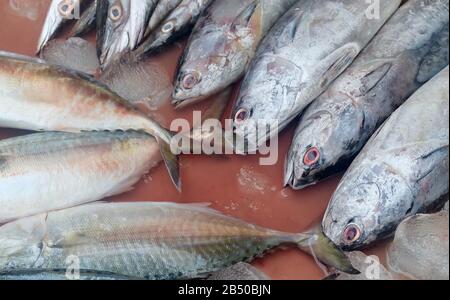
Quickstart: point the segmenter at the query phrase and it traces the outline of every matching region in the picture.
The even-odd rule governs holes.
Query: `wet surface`
[[[338,183],[338,177],[302,191],[293,191],[288,188],[283,188],[283,169],[284,161],[294,130],[292,126],[280,136],[279,159],[275,166],[259,166],[259,156],[242,157],[238,156],[215,157],[197,156],[182,156],[181,167],[183,191],[180,195],[173,186],[163,165],[156,168],[139,183],[132,192],[112,198],[112,200],[125,201],[175,201],[181,203],[206,202],[215,208],[225,213],[265,227],[292,232],[299,232],[320,221],[329,200]],[[9,51],[33,56],[50,0],[1,0],[0,5],[0,50]],[[276,250],[252,264],[274,279],[320,279],[325,275],[311,257],[295,249]],[[208,106],[208,102],[176,112],[170,105],[170,98],[157,104],[157,109],[153,108],[149,113],[167,128],[173,119],[182,117],[192,121],[192,110],[205,110]],[[181,53],[183,41],[150,59],[169,79],[173,78],[178,58]],[[22,131],[0,129],[0,138],[8,137],[27,133]],[[384,247],[380,246],[366,253],[384,256]],[[90,35],[89,40],[94,40]]]

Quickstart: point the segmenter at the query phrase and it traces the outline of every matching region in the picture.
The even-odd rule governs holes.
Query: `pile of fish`
[[[424,225],[414,219],[417,214],[435,212],[444,206],[449,187],[449,0],[381,0],[376,6],[357,0],[52,0],[37,49],[42,59],[0,52],[0,127],[28,130],[37,132],[0,141],[0,225],[0,275],[0,279],[67,279],[108,280],[201,278],[222,270],[211,278],[242,278],[268,279],[262,273],[239,263],[248,262],[279,246],[292,245],[310,254],[334,271],[356,274],[365,266],[359,262],[366,257],[357,251],[348,257],[344,251],[360,250],[393,236],[399,226],[390,255],[393,272],[410,273],[416,278],[448,278],[448,268],[430,267],[436,260],[430,260],[428,273],[407,269],[398,249],[411,248],[407,241],[424,238],[431,228],[447,237],[447,247],[436,244],[435,254],[448,257],[448,228],[436,228],[442,221]],[[125,94],[112,90],[92,76],[97,70],[85,64],[82,71],[58,65],[47,59],[46,46],[78,14],[69,35],[79,37],[95,29],[99,71],[113,82],[116,65],[138,66],[153,55],[166,49],[183,36],[188,36],[173,82],[172,105],[180,109],[202,100],[228,96],[230,86],[242,79],[230,117],[234,122],[234,136],[244,140],[244,148],[232,143],[240,155],[256,151],[294,122],[298,123],[285,164],[284,184],[296,190],[306,188],[345,170],[344,175],[327,208],[321,226],[303,233],[288,233],[262,228],[222,214],[204,205],[186,205],[167,203],[92,203],[130,190],[152,168],[163,160],[176,189],[181,190],[178,156],[172,143],[174,134],[140,111]],[[271,124],[269,135],[260,136],[255,124],[262,120]],[[89,47],[89,42],[78,39],[75,47]],[[74,274],[70,266],[75,260],[78,267]],[[393,277],[389,271],[382,269],[386,278]]]

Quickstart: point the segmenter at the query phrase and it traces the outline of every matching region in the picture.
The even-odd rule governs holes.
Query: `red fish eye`
[[[194,88],[197,83],[199,82],[199,78],[198,74],[192,73],[188,73],[190,74],[186,74],[183,79],[183,88],[188,90]]]
[[[361,236],[361,230],[359,226],[355,224],[348,224],[344,231],[343,237],[344,241],[346,244],[350,244],[356,242]]]
[[[235,122],[238,124],[245,122],[250,116],[248,109],[242,108],[238,110],[235,116]]]
[[[308,150],[305,154],[304,159],[304,164],[308,166],[309,166],[313,165],[319,161],[320,157],[320,152],[318,148],[314,147],[309,149]]]

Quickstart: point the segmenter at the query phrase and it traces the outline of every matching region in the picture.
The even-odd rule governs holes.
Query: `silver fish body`
[[[147,36],[154,31],[157,27],[182,1],[183,0],[160,0],[156,6],[147,26],[146,32],[146,36]]]
[[[307,187],[336,173],[348,166],[374,132],[385,120],[398,107],[426,82],[449,64],[449,31],[448,0],[410,0],[401,7],[379,32],[374,39],[349,68],[317,99],[307,108],[302,116],[293,140],[286,164],[285,183],[296,189]]]
[[[213,0],[183,0],[165,19],[145,40],[133,53],[137,58],[141,58],[158,50],[162,47],[170,43],[190,30],[194,25],[203,11],[204,11]]]
[[[106,67],[112,61],[119,58],[122,54],[135,49],[140,43],[144,37],[148,22],[153,11],[157,3],[157,0],[142,0],[138,1],[128,0],[100,0],[97,17],[100,23],[97,27],[98,47],[99,56],[102,66]]]
[[[29,268],[24,270],[14,270],[6,272],[0,272],[0,280],[21,281],[55,281],[70,280],[74,281],[78,280],[85,281],[103,281],[130,280],[134,280],[133,278],[105,272],[99,272],[91,270],[74,270],[66,269],[61,270],[41,269],[30,270]]]
[[[366,1],[352,0],[339,1],[335,0],[305,0],[297,3],[277,22],[262,42],[243,82],[232,116],[235,121],[235,133],[241,139],[247,140],[248,149],[236,149],[245,152],[254,151],[270,137],[277,134],[295,118],[337,78],[352,62],[398,7],[401,1],[380,0],[379,16],[369,18],[370,5]],[[266,122],[270,129],[269,135],[258,136],[257,130],[252,124]]]
[[[65,23],[70,20],[74,19],[79,13],[80,15],[81,7],[87,0],[52,0],[47,14],[42,32],[40,36],[37,49],[37,53],[39,53],[50,39],[52,39]]]
[[[161,160],[158,146],[154,138],[144,133],[132,132],[99,132],[71,133],[45,132],[33,134],[0,141],[0,207],[0,224],[19,218],[99,200],[128,191],[153,167]]]
[[[74,132],[89,131],[142,130],[155,137],[158,142],[171,178],[179,190],[181,186],[177,158],[170,148],[172,134],[144,114],[133,107],[125,100],[92,78],[82,74],[59,67],[45,64],[40,60],[2,53],[0,53],[0,127],[13,128],[37,131],[55,131]]]
[[[263,0],[259,1],[249,0],[232,0],[230,1],[216,1],[212,3],[198,21],[189,40],[188,45],[181,59],[173,95],[173,103],[178,107],[184,106],[216,94],[235,82],[243,76],[248,65],[255,54],[258,45],[273,25],[296,1],[292,0]]]
[[[449,71],[447,67],[421,88],[395,112],[373,136],[352,164],[342,180],[332,198],[322,223],[325,234],[338,245],[345,249],[351,250],[368,246],[381,239],[391,236],[397,227],[405,218],[420,213],[424,213],[444,205],[446,201],[443,196],[449,193]]]
[[[195,205],[183,205],[168,203],[137,202],[133,203],[95,203],[22,219],[0,227],[0,271],[5,272],[17,269],[67,269],[67,258],[77,259],[80,269],[94,270],[145,279],[173,279],[198,277],[216,271],[245,260],[250,260],[268,250],[281,244],[294,244],[308,251],[316,250],[320,258],[348,271],[354,271],[345,255],[322,237],[317,240],[317,234],[289,234],[258,227],[224,215],[207,207]]]

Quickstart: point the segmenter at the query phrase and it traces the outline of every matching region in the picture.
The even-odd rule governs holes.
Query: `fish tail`
[[[316,231],[307,233],[301,233],[295,236],[294,239],[299,248],[313,256],[316,260],[326,265],[327,266],[349,274],[360,274],[360,271],[356,270],[353,266],[346,254],[340,249],[329,239],[320,231]]]
[[[161,129],[163,133],[163,135],[156,138],[158,144],[160,149],[161,154],[172,181],[178,191],[181,192],[181,188],[182,188],[180,172],[179,163],[179,159],[178,154],[176,154],[172,151],[171,142],[172,139],[175,134],[165,129]]]

